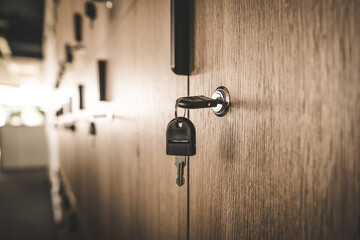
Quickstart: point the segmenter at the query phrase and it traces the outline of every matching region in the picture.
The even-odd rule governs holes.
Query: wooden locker
[[[197,155],[190,158],[190,239],[359,239],[360,193],[359,183],[360,179],[360,131],[358,125],[360,118],[359,98],[360,94],[359,70],[360,60],[359,2],[354,0],[346,1],[278,1],[194,0],[192,16],[194,68],[190,80],[190,95],[201,95],[210,96],[218,86],[226,86],[230,92],[232,105],[228,114],[222,118],[216,117],[212,110],[191,110],[190,117],[197,129]]]

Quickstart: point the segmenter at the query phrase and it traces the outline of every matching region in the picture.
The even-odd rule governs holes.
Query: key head
[[[173,120],[171,120],[167,127],[166,136],[166,154],[169,155],[188,156],[192,156],[196,154],[196,133],[195,128],[192,122],[188,118],[178,117],[179,123],[175,117]]]
[[[194,109],[205,108],[216,107],[219,102],[217,99],[213,99],[205,96],[200,95],[202,96],[195,96],[185,97],[181,97],[178,102],[178,107],[189,109]]]

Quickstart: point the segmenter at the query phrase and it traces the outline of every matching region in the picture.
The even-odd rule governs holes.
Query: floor
[[[47,173],[47,170],[30,170],[25,171],[18,171],[0,172],[0,240],[49,240],[56,239],[56,231],[52,215],[52,212],[50,196],[50,186]]]

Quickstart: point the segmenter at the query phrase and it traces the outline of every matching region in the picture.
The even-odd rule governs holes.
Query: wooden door
[[[360,4],[357,0],[341,1],[313,0],[265,1],[206,0],[193,0],[193,44],[194,67],[190,80],[190,95],[211,95],[218,86],[226,86],[230,92],[232,105],[229,113],[220,119],[209,109],[191,111],[190,116],[197,129],[197,155],[190,158],[190,212],[190,239],[359,239],[360,219],[360,131],[359,127],[360,117],[360,28]]]
[[[84,17],[84,43],[88,51],[87,55],[75,54],[73,63],[68,65],[57,93],[70,94],[76,100],[77,84],[83,84],[85,89],[85,110],[61,118],[59,122],[76,121],[76,133],[59,129],[61,169],[73,190],[84,225],[85,239],[186,239],[188,230],[190,239],[358,239],[360,226],[360,133],[358,125],[360,121],[360,56],[359,1],[321,0],[246,1],[230,0],[192,0],[191,12],[193,70],[188,84],[187,77],[174,75],[170,69],[170,0],[125,1],[115,1],[113,10],[107,10],[103,3],[97,3],[97,18],[91,27],[89,19]],[[186,94],[211,96],[217,86],[226,86],[230,91],[232,107],[225,117],[216,117],[211,109],[191,110],[190,117],[197,129],[197,155],[191,157],[185,174],[187,185],[180,188],[175,184],[175,169],[173,157],[165,155],[165,129],[173,114],[175,99]],[[64,43],[74,44],[72,22],[73,12],[79,12],[84,16],[84,0],[58,0],[57,11],[56,42],[59,62],[64,60]],[[103,104],[112,107],[117,118],[113,121],[92,118],[94,106],[98,105],[97,63],[99,59],[108,61],[108,94],[110,102]],[[95,121],[97,136],[91,137],[88,133],[88,120]]]

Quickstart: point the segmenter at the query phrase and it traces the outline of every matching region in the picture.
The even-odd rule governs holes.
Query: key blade
[[[179,163],[184,163],[184,167],[186,164],[186,156],[175,156],[175,165],[177,165]]]
[[[182,176],[180,181],[180,179],[179,176],[176,180],[177,185],[181,187],[183,184],[184,186],[185,180],[184,176],[183,178]]]
[[[180,186],[184,185],[185,181],[185,178],[183,177],[184,173],[184,168],[186,164],[186,157],[184,156],[175,156],[175,164],[177,168],[177,177],[176,182],[178,186]]]
[[[184,173],[185,162],[179,162],[178,169],[177,168],[178,172],[178,175],[176,181],[176,183],[179,185],[177,186],[182,186],[185,182],[185,178],[183,177]]]

